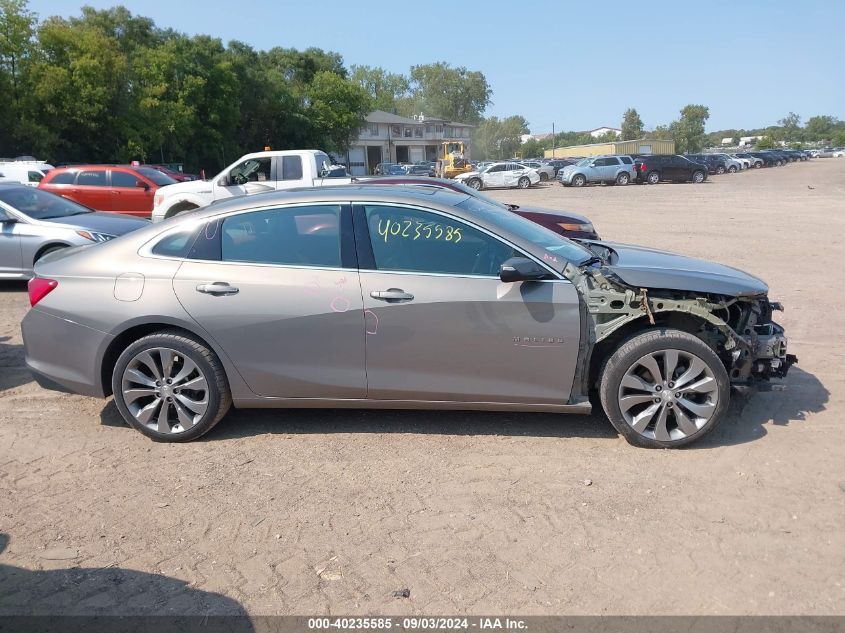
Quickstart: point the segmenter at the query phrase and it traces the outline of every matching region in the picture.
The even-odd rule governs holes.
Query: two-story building
[[[451,141],[464,142],[466,158],[470,156],[470,133],[473,127],[469,124],[448,121],[419,114],[409,118],[378,110],[369,114],[366,118],[366,124],[359,134],[358,138],[351,142],[348,154],[343,161],[348,163],[350,175],[361,175],[372,174],[378,163],[415,163],[421,161],[435,161],[443,156],[443,143]]]

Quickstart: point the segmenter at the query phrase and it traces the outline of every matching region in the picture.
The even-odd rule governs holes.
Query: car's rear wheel
[[[599,393],[604,411],[615,428],[633,445],[650,448],[671,448],[683,446],[698,440],[715,428],[727,407],[730,394],[729,378],[724,365],[714,351],[700,339],[686,332],[672,329],[652,329],[628,339],[606,361],[600,377]]]
[[[572,186],[579,187],[583,187],[586,183],[586,179],[584,175],[580,174],[576,174],[571,180]]]
[[[648,184],[657,184],[660,180],[660,175],[657,171],[653,171],[648,174],[647,179]]]
[[[758,162],[760,161],[754,163],[754,167],[755,169],[759,169],[763,166],[762,162]]]
[[[118,358],[112,376],[112,388],[117,408],[130,426],[155,440],[171,442],[183,442],[197,438],[211,430],[230,408],[231,396],[223,367],[216,355],[204,344],[177,331],[163,331],[146,336],[131,344]]]
[[[476,190],[481,190],[483,185],[482,181],[477,178],[473,178],[468,180],[466,184],[470,187]]]
[[[531,183],[529,178],[525,176],[521,177],[520,177],[517,184],[518,188],[524,189],[529,187]]]
[[[630,178],[629,174],[625,172],[620,172],[617,176],[615,181],[617,185],[628,185],[630,181]]]
[[[543,182],[547,182],[549,179],[549,175],[543,172],[540,172],[539,177],[540,175],[540,181]]]
[[[705,179],[705,175],[703,171],[698,170],[693,173],[692,177],[692,181],[697,184],[703,183]]]

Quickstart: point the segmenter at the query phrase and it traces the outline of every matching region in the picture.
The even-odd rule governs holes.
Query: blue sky
[[[302,48],[314,46],[342,53],[346,64],[378,65],[395,72],[407,72],[410,65],[442,61],[484,72],[494,92],[487,115],[524,115],[535,133],[557,130],[588,129],[606,125],[619,126],[625,108],[636,107],[647,128],[670,122],[686,103],[700,103],[710,107],[708,130],[755,127],[773,124],[792,110],[806,119],[819,113],[845,118],[845,39],[845,0],[716,0],[663,2],[655,0],[598,1],[528,0],[521,2],[490,0],[366,2],[282,0],[204,1],[125,0],[121,3],[135,13],[153,18],[157,24],[191,34],[210,34],[227,42],[236,38],[263,50],[275,46]],[[41,16],[78,14],[83,3],[102,9],[119,3],[107,1],[30,0],[30,8]]]

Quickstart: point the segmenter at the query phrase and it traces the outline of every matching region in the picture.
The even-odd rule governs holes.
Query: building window
[[[430,124],[427,124],[425,128],[425,132],[428,133],[433,133],[434,131],[434,126]]]
[[[423,136],[423,128],[420,126],[418,126],[414,128],[414,137],[418,138],[422,138]]]
[[[397,137],[401,137],[402,133],[401,130],[401,126],[397,125],[392,125],[391,128],[391,132],[393,136]]]
[[[411,138],[412,136],[412,129],[409,127],[405,127],[404,130],[404,138]]]
[[[439,124],[437,125],[436,126],[436,133],[440,134],[443,133],[443,126]]]
[[[379,134],[379,125],[376,123],[371,123],[369,126],[370,135],[373,136],[378,136]]]

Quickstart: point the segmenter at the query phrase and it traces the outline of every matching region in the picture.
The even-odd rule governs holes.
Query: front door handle
[[[380,291],[373,291],[369,294],[372,298],[389,302],[397,302],[410,301],[414,299],[413,295],[402,290],[403,289],[390,288],[388,290]]]
[[[217,296],[238,294],[239,290],[237,287],[234,287],[225,282],[214,282],[212,283],[199,284],[196,288],[197,291],[201,293]]]

